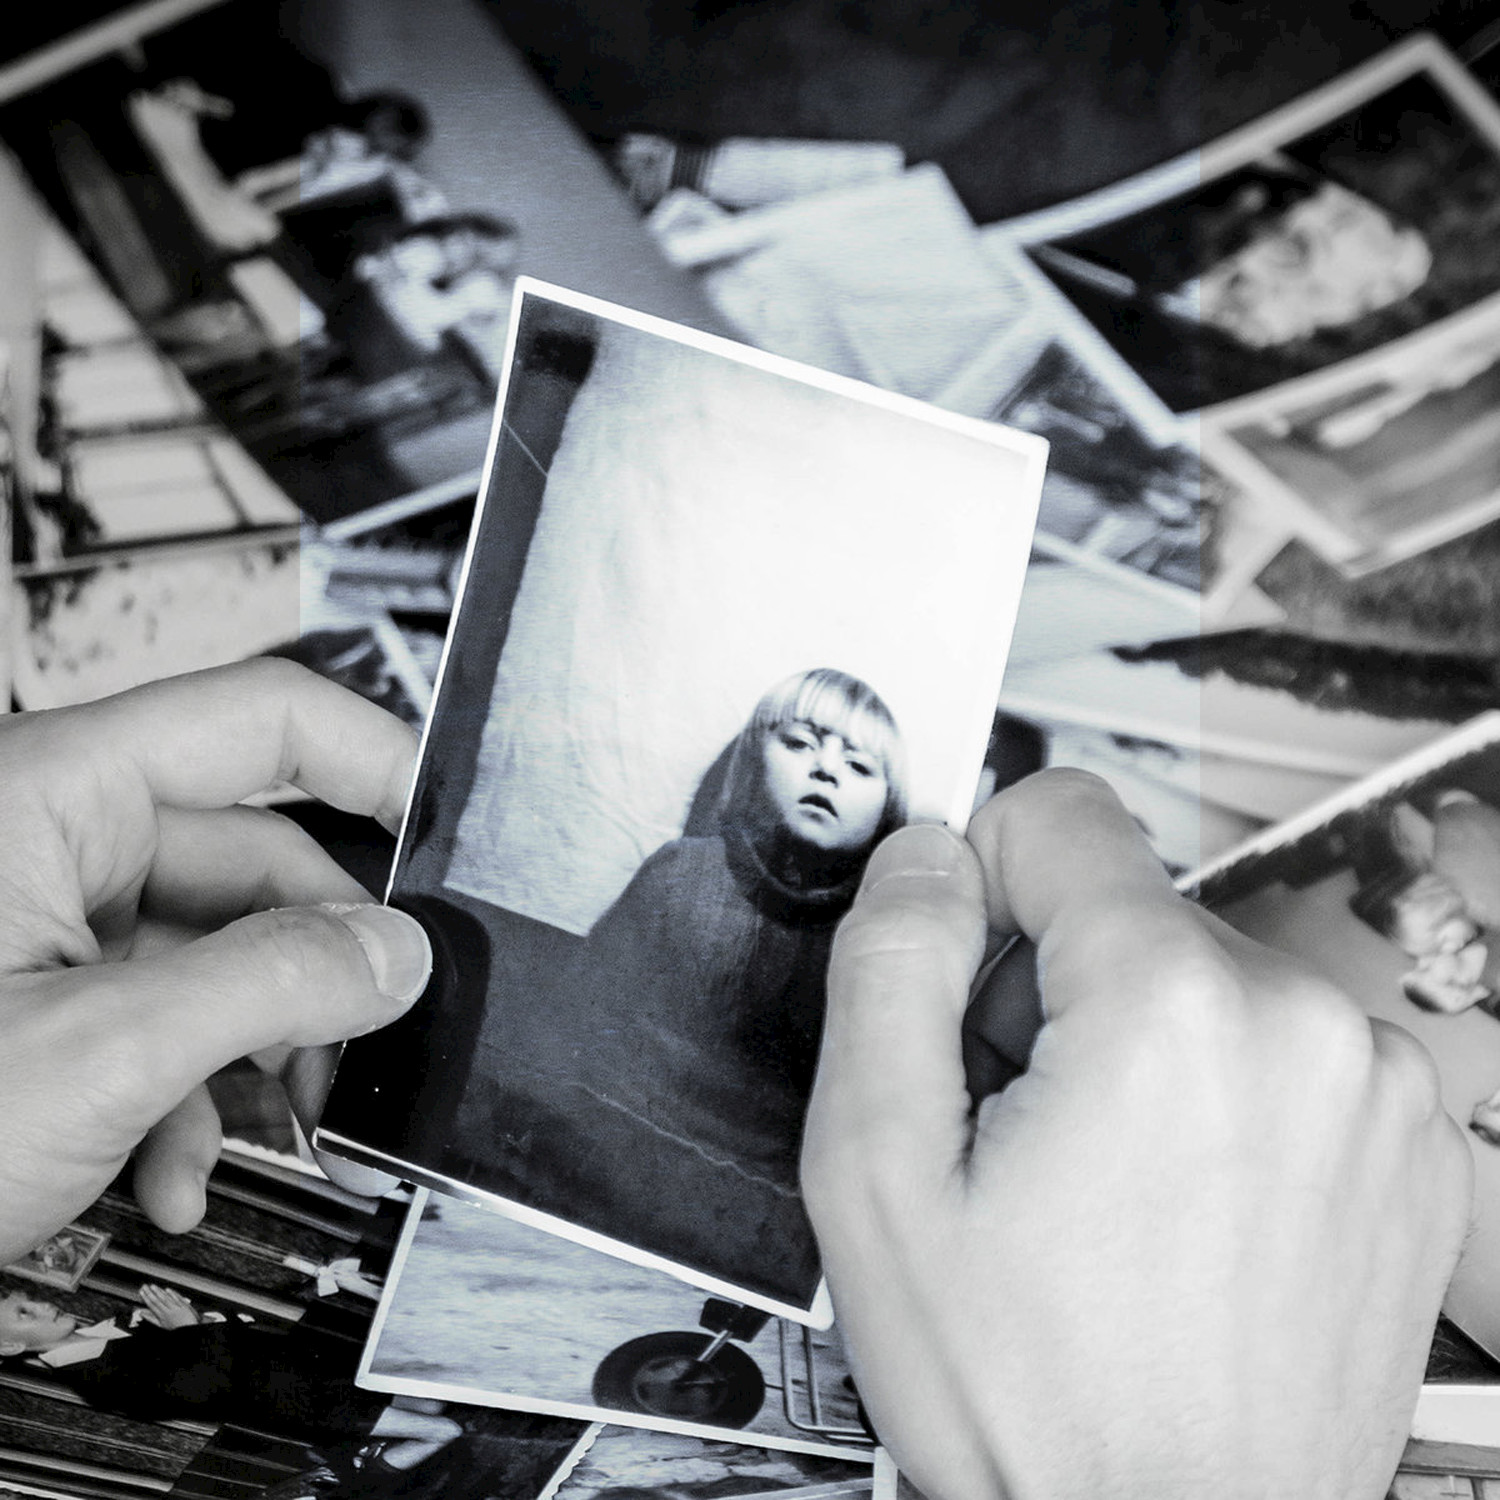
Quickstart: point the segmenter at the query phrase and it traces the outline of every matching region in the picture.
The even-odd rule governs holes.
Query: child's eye
[[[853,772],[862,777],[870,777],[876,775],[876,768],[873,763],[862,759],[852,758],[846,758],[846,763]]]
[[[782,743],[789,749],[802,750],[810,750],[816,748],[816,743],[810,735],[796,730],[782,730],[779,734]]]

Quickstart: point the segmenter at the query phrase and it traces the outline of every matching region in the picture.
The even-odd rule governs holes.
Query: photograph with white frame
[[[1500,205],[1500,106],[1433,35],[1417,34],[1332,82],[1197,151],[1098,193],[991,228],[1024,248],[1172,411],[1183,414],[1208,409],[1331,367],[1443,320],[1500,293],[1492,251]]]
[[[301,583],[296,536],[274,543],[252,537],[152,548],[17,578],[10,639],[15,699],[23,709],[45,709],[84,702],[159,678],[236,661],[297,639]]]
[[[575,294],[523,280],[489,470],[388,899],[426,922],[439,962],[428,996],[395,1028],[347,1047],[319,1137],[331,1150],[378,1163],[777,1315],[822,1324],[830,1313],[796,1178],[801,1122],[821,1028],[823,975],[833,928],[882,829],[908,819],[966,824],[979,776],[1029,552],[1047,445],[1035,437],[952,414]],[[780,770],[781,753],[815,763],[809,788]]]
[[[786,1453],[644,1430],[604,1425],[571,1461],[566,1475],[542,1494],[541,1500],[708,1500],[731,1493],[743,1500],[872,1500],[875,1482],[870,1465],[846,1464],[832,1458]]]
[[[1500,910],[1500,714],[1491,712],[1221,857],[1188,883],[1201,901],[1240,932],[1302,960],[1356,998],[1371,1015],[1400,1026],[1424,1044],[1437,1064],[1444,1107],[1466,1130],[1475,1166],[1475,1217],[1463,1258],[1448,1291],[1443,1311],[1461,1331],[1492,1355],[1500,1354]]]
[[[1204,448],[1226,472],[1288,516],[1308,545],[1352,576],[1371,572],[1466,534],[1500,517],[1500,298],[1353,361],[1221,409],[1204,422]]]
[[[622,188],[483,7],[466,0],[424,0],[419,14],[402,0],[300,0],[292,6],[240,0],[134,4],[54,48],[0,69],[0,133],[35,186],[156,346],[210,410],[310,518],[322,523],[480,470],[517,271],[589,286],[657,314],[717,329],[725,326],[688,276],[661,257]]]
[[[1036,547],[1042,552],[1127,581],[1177,605],[1186,629],[1198,622],[1200,602],[1201,489],[1197,454],[1179,435],[1163,444],[1140,419],[1136,405],[1120,395],[1109,371],[1097,368],[1089,341],[1079,339],[1073,327],[1036,315],[996,349],[985,373],[991,381],[983,417],[1044,437],[1049,443],[1049,461],[1038,520]]]
[[[816,1331],[708,1297],[664,1273],[634,1266],[489,1210],[418,1188],[399,1241],[358,1374],[360,1386],[381,1392],[612,1423],[869,1462],[871,1439],[862,1422],[837,1330]]]

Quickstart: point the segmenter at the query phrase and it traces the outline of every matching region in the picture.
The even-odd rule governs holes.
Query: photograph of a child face
[[[949,415],[560,293],[524,291],[493,456],[389,898],[426,923],[439,959],[429,995],[393,1033],[348,1048],[322,1135],[363,1160],[396,1161],[429,1186],[461,1190],[535,1225],[803,1323],[825,1318],[818,1261],[797,1182],[802,1120],[817,1061],[831,942],[876,843],[909,819],[965,823],[980,771],[1034,526],[1043,444],[995,425]]]
[[[822,668],[795,675],[766,693],[735,746],[728,779],[725,819],[765,828],[770,844],[782,843],[788,856],[813,861],[819,856],[861,861],[880,837],[905,821],[904,771],[899,733],[889,709],[869,685],[837,669]]]
[[[1238,930],[1310,964],[1359,1001],[1373,1017],[1411,1033],[1427,1048],[1438,1068],[1444,1109],[1467,1130],[1475,1165],[1476,1221],[1444,1310],[1463,1331],[1491,1353],[1500,1348],[1500,944],[1500,715],[1492,712],[1244,847],[1201,876],[1200,893],[1206,904]]]

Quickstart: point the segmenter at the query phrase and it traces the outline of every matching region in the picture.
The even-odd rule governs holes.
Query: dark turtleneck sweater
[[[573,1039],[564,1070],[545,1080],[550,1121],[531,1116],[534,1166],[570,1181],[581,1220],[620,1240],[799,1305],[806,1305],[818,1281],[817,1258],[796,1181],[803,1117],[816,1063],[825,1001],[825,976],[835,925],[852,900],[864,857],[828,856],[790,837],[754,840],[729,827],[719,835],[678,839],[650,855],[617,901],[595,925],[549,1019]],[[556,1147],[536,1150],[550,1134]]]

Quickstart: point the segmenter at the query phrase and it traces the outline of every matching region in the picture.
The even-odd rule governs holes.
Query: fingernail
[[[1451,805],[1470,805],[1478,803],[1480,799],[1476,795],[1461,789],[1450,789],[1445,791],[1436,799],[1435,807],[1439,809]]]
[[[896,832],[877,848],[867,865],[863,886],[868,891],[891,877],[917,875],[947,877],[959,869],[967,857],[966,842],[944,825],[932,823],[910,825]]]
[[[432,969],[432,951],[424,928],[412,917],[394,908],[372,904],[333,904],[325,908],[347,925],[361,944],[381,993],[398,1002],[413,1001],[424,989]]]

